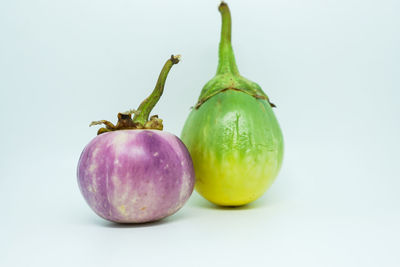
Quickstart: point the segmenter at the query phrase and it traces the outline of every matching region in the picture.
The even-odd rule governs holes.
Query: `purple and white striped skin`
[[[79,186],[82,193],[89,206],[100,216],[111,221],[121,223],[141,223],[155,221],[171,215],[180,209],[189,198],[193,190],[195,179],[193,165],[189,152],[179,138],[169,133],[157,130],[119,130],[98,135],[85,147],[79,160],[77,173]]]

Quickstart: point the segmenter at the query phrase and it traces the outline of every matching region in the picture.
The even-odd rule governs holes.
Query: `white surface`
[[[229,1],[233,17],[233,43],[240,72],[246,77],[259,83],[278,107],[275,111],[284,132],[286,148],[283,169],[275,184],[261,199],[246,207],[235,209],[216,208],[195,194],[178,214],[158,223],[134,226],[119,226],[100,219],[90,210],[79,193],[75,173],[78,156],[98,129],[88,127],[89,121],[101,119],[115,120],[116,113],[135,107],[151,92],[163,63],[173,53],[182,53],[183,61],[172,69],[167,82],[164,96],[155,110],[164,120],[167,131],[179,134],[191,106],[195,103],[202,87],[215,74],[220,25],[217,1],[16,1],[0,1],[0,120],[2,124],[0,135],[0,202],[2,206],[0,229],[0,266],[319,266],[399,266],[400,182],[399,162],[400,112],[400,67],[399,0],[363,1],[354,0],[322,1]]]

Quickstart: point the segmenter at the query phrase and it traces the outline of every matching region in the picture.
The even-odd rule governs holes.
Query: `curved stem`
[[[173,54],[170,59],[168,59],[161,71],[154,89],[150,96],[145,99],[140,105],[133,119],[133,122],[141,124],[143,126],[145,125],[149,118],[150,113],[160,98],[163,92],[165,83],[167,77],[169,72],[173,65],[178,63],[180,59],[180,55],[175,56]]]
[[[225,2],[221,2],[218,9],[221,14],[222,21],[221,34],[221,38],[219,48],[219,63],[217,71],[217,74],[222,74],[226,73],[239,74],[238,68],[237,68],[232,47],[231,42],[231,16],[230,11],[228,6]]]

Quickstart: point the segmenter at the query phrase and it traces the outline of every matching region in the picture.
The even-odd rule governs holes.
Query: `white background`
[[[216,72],[221,17],[217,11],[218,1],[134,1],[130,0],[90,1],[13,0],[0,2],[0,172],[0,266],[364,266],[400,266],[400,212],[400,144],[400,30],[400,1],[308,0],[229,1],[233,19],[233,44],[240,72],[260,85],[278,107],[275,111],[285,136],[285,156],[283,168],[276,182],[262,198],[245,207],[233,209],[213,206],[196,193],[178,213],[162,221],[151,224],[122,226],[103,221],[91,211],[80,194],[76,180],[76,165],[82,149],[95,136],[97,129],[88,127],[89,121],[103,119],[115,121],[117,113],[136,107],[152,90],[162,65],[171,54],[180,53],[183,60],[171,70],[163,96],[154,112],[164,118],[165,130],[179,135],[184,122],[202,87]]]

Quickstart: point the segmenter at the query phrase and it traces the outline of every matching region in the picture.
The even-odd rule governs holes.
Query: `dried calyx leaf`
[[[163,130],[163,126],[162,119],[158,118],[158,115],[155,115],[151,116],[149,120],[143,125],[137,122],[135,123],[132,119],[131,115],[135,113],[133,112],[127,112],[123,113],[118,113],[118,121],[116,125],[115,125],[109,121],[106,120],[94,121],[90,124],[90,126],[99,125],[103,124],[105,127],[99,129],[97,134],[100,135],[99,134],[107,132],[119,130],[136,129],[150,129]]]

